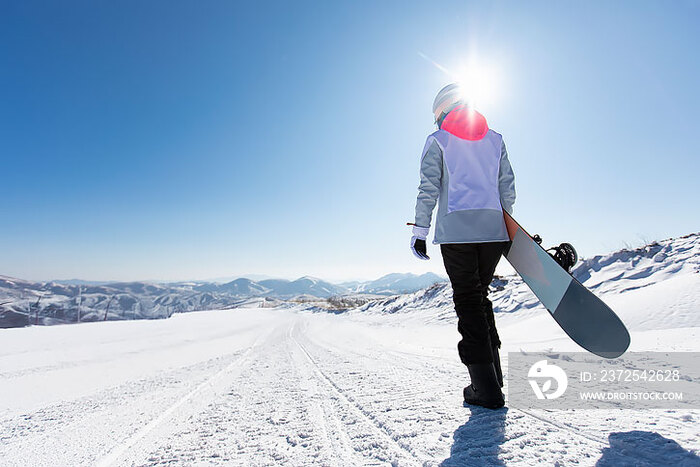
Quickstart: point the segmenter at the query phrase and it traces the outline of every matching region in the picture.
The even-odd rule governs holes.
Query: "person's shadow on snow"
[[[596,467],[613,467],[632,465],[636,467],[657,466],[664,465],[678,467],[700,467],[700,457],[693,453],[684,449],[675,441],[664,437],[655,432],[638,431],[612,433],[608,436],[610,447],[603,449],[603,455],[596,464]]]
[[[498,457],[500,446],[505,440],[505,428],[508,409],[504,408],[496,410],[468,406],[472,411],[467,422],[458,428],[453,435],[454,442],[451,451],[450,457],[444,460],[440,465],[441,467],[464,466],[505,466],[504,462]]]

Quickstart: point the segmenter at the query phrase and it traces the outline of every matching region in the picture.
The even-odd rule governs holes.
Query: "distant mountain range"
[[[177,312],[246,306],[280,306],[286,301],[294,303],[309,302],[315,299],[337,298],[334,303],[357,303],[358,296],[363,296],[367,299],[377,296],[397,294],[416,291],[446,279],[434,274],[428,273],[423,275],[405,274],[391,274],[372,281],[337,284],[306,276],[295,280],[267,279],[256,281],[245,278],[239,278],[226,283],[202,282],[181,282],[171,283],[131,282],[110,283],[79,280],[35,282],[0,276],[0,327],[13,327],[31,324],[51,324],[112,319],[150,319],[165,318]],[[344,297],[352,300],[336,300]]]
[[[0,276],[0,327],[14,327],[32,324],[54,324],[86,321],[166,318],[177,312],[248,307],[293,307],[304,310],[377,314],[403,313],[430,321],[454,320],[451,287],[443,277],[428,273],[423,275],[405,274],[390,274],[372,281],[335,284],[307,276],[292,281],[279,279],[255,280],[240,278],[225,283],[203,282],[183,282],[163,284],[146,282],[107,283],[83,281],[35,282]],[[626,249],[580,261],[573,271],[573,275],[601,297],[618,297],[622,295],[647,293],[654,288],[661,291],[635,302],[635,315],[626,319],[643,327],[646,321],[697,324],[700,290],[700,233],[656,242],[637,249]],[[504,314],[538,312],[542,306],[518,275],[495,278],[491,286],[491,298],[497,311]],[[668,297],[670,305],[656,304],[660,297]]]

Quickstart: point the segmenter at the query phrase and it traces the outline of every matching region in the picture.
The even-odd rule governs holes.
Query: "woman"
[[[485,118],[468,104],[462,97],[462,91],[457,84],[450,84],[439,92],[433,104],[433,111],[438,129],[427,138],[420,165],[420,183],[416,206],[411,248],[418,258],[427,260],[426,241],[434,208],[438,204],[433,243],[439,244],[445,267],[453,288],[453,298],[458,319],[458,330],[463,338],[458,344],[459,356],[468,369],[472,383],[464,389],[465,402],[490,408],[500,408],[505,404],[501,388],[503,384],[498,351],[500,344],[488,291],[497,264],[508,245],[509,240],[503,217],[503,210],[511,213],[515,198],[514,176],[502,136],[489,128]]]

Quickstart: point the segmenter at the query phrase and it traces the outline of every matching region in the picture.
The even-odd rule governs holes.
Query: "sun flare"
[[[501,85],[498,78],[498,73],[491,67],[474,62],[458,68],[456,72],[450,76],[460,87],[460,91],[464,100],[475,107],[489,107],[496,103]]]
[[[452,66],[445,66],[435,61],[422,52],[418,51],[419,55],[448,77],[449,81],[459,84],[462,96],[465,101],[473,106],[481,108],[492,108],[498,101],[502,94],[502,89],[503,83],[498,69],[493,63],[486,63],[474,58],[458,61]]]

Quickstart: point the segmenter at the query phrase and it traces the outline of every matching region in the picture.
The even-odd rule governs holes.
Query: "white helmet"
[[[464,101],[460,86],[456,83],[451,83],[441,89],[435,98],[433,105],[433,113],[437,122],[443,113],[456,104]]]

